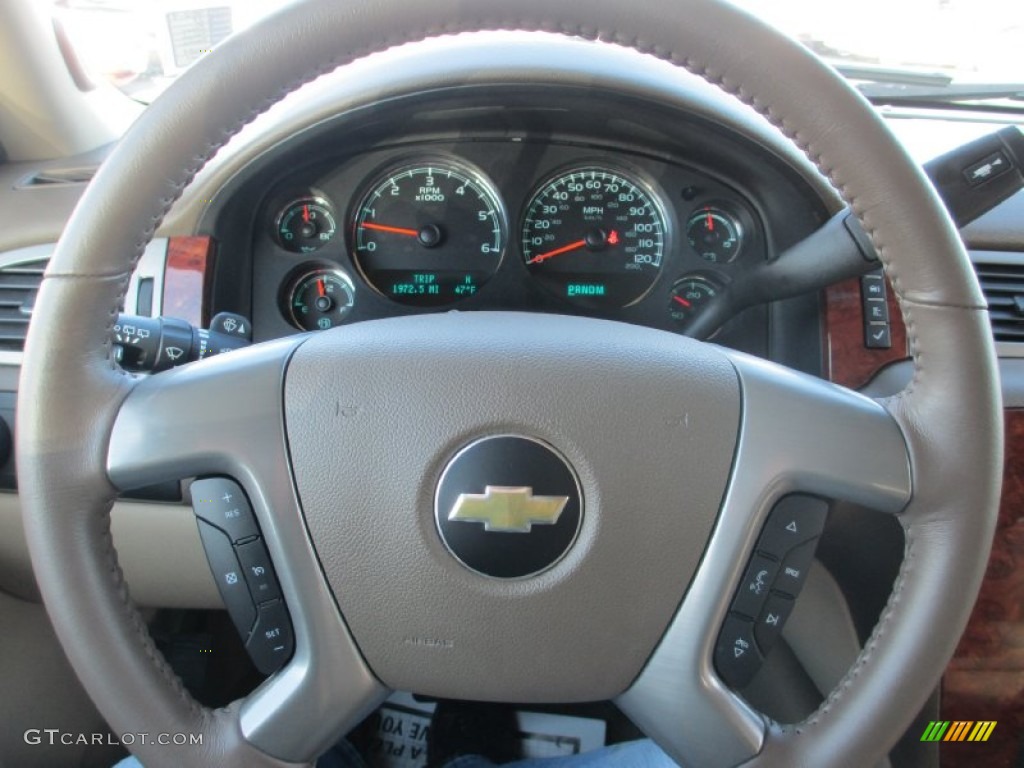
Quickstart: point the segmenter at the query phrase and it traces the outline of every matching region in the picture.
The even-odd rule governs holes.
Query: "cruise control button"
[[[794,597],[798,596],[804,584],[816,550],[817,540],[813,539],[792,549],[783,561],[773,586],[774,589]]]
[[[291,623],[284,603],[279,600],[260,606],[258,620],[246,645],[246,649],[255,665],[261,673],[269,675],[281,668],[290,657],[294,649],[294,640]]]
[[[715,666],[719,675],[726,684],[732,688],[744,688],[760,668],[763,658],[754,641],[753,621],[731,614],[726,617],[719,635],[714,654]]]
[[[760,555],[755,554],[751,559],[746,571],[731,605],[732,610],[744,614],[752,619],[758,616],[778,571],[779,564]]]
[[[259,532],[252,510],[244,493],[238,484],[228,478],[214,478],[196,480],[190,487],[193,509],[196,516],[221,529],[235,542],[256,536]]]
[[[252,596],[257,603],[263,603],[281,596],[279,586],[268,553],[261,538],[236,547],[236,552]]]
[[[248,637],[256,618],[256,607],[250,595],[242,570],[231,543],[221,530],[201,520],[197,520],[200,536],[218,589],[230,616],[243,640]]]
[[[776,593],[772,593],[766,602],[763,610],[757,621],[754,631],[758,646],[763,654],[767,655],[781,633],[783,625],[788,618],[795,602],[792,598]]]
[[[824,527],[827,515],[828,505],[824,500],[810,496],[795,494],[786,497],[779,501],[770,514],[756,546],[758,550],[781,560],[794,547],[820,535]]]

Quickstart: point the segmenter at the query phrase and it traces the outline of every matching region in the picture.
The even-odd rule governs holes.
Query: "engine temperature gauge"
[[[294,325],[302,330],[327,330],[343,322],[355,305],[355,289],[351,278],[342,270],[321,268],[303,273],[291,283],[287,295],[288,299],[287,314]]]
[[[684,324],[697,314],[701,308],[716,297],[719,291],[718,287],[705,278],[697,276],[689,276],[681,279],[674,284],[670,292],[669,313],[672,320],[677,323]]]

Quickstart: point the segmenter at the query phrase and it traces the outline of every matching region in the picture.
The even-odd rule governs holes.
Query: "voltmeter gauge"
[[[689,243],[703,259],[712,263],[725,264],[732,262],[737,256],[743,242],[743,230],[737,218],[722,208],[711,205],[699,207],[687,220],[686,231]]]
[[[342,270],[321,268],[301,273],[290,285],[286,292],[287,302],[286,313],[293,325],[303,330],[327,330],[343,322],[352,310],[355,303],[355,289],[351,278]]]
[[[310,253],[320,248],[332,239],[336,231],[336,220],[330,204],[323,198],[314,196],[295,200],[287,205],[276,218],[276,236],[281,246],[290,251],[301,253]]]
[[[671,319],[678,324],[684,325],[699,312],[702,307],[711,301],[718,295],[719,289],[715,284],[705,278],[698,276],[688,276],[676,281],[671,290],[668,310]]]

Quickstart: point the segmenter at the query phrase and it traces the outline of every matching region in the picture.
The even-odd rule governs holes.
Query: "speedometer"
[[[639,180],[626,173],[596,166],[584,166],[565,171],[543,183],[528,203],[522,229],[522,252],[527,269],[549,291],[571,301],[593,307],[626,306],[639,300],[652,288],[660,273],[668,235],[665,213],[656,196]]]

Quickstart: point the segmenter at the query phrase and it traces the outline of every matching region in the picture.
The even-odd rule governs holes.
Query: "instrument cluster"
[[[516,309],[587,314],[683,331],[691,317],[727,287],[732,271],[751,261],[767,259],[766,239],[755,207],[744,194],[702,171],[657,157],[564,144],[490,140],[465,141],[379,151],[340,161],[324,173],[322,164],[290,173],[265,200],[260,220],[265,223],[254,237],[258,273],[279,275],[277,307],[282,320],[299,330],[324,330],[352,320],[442,309]]]

